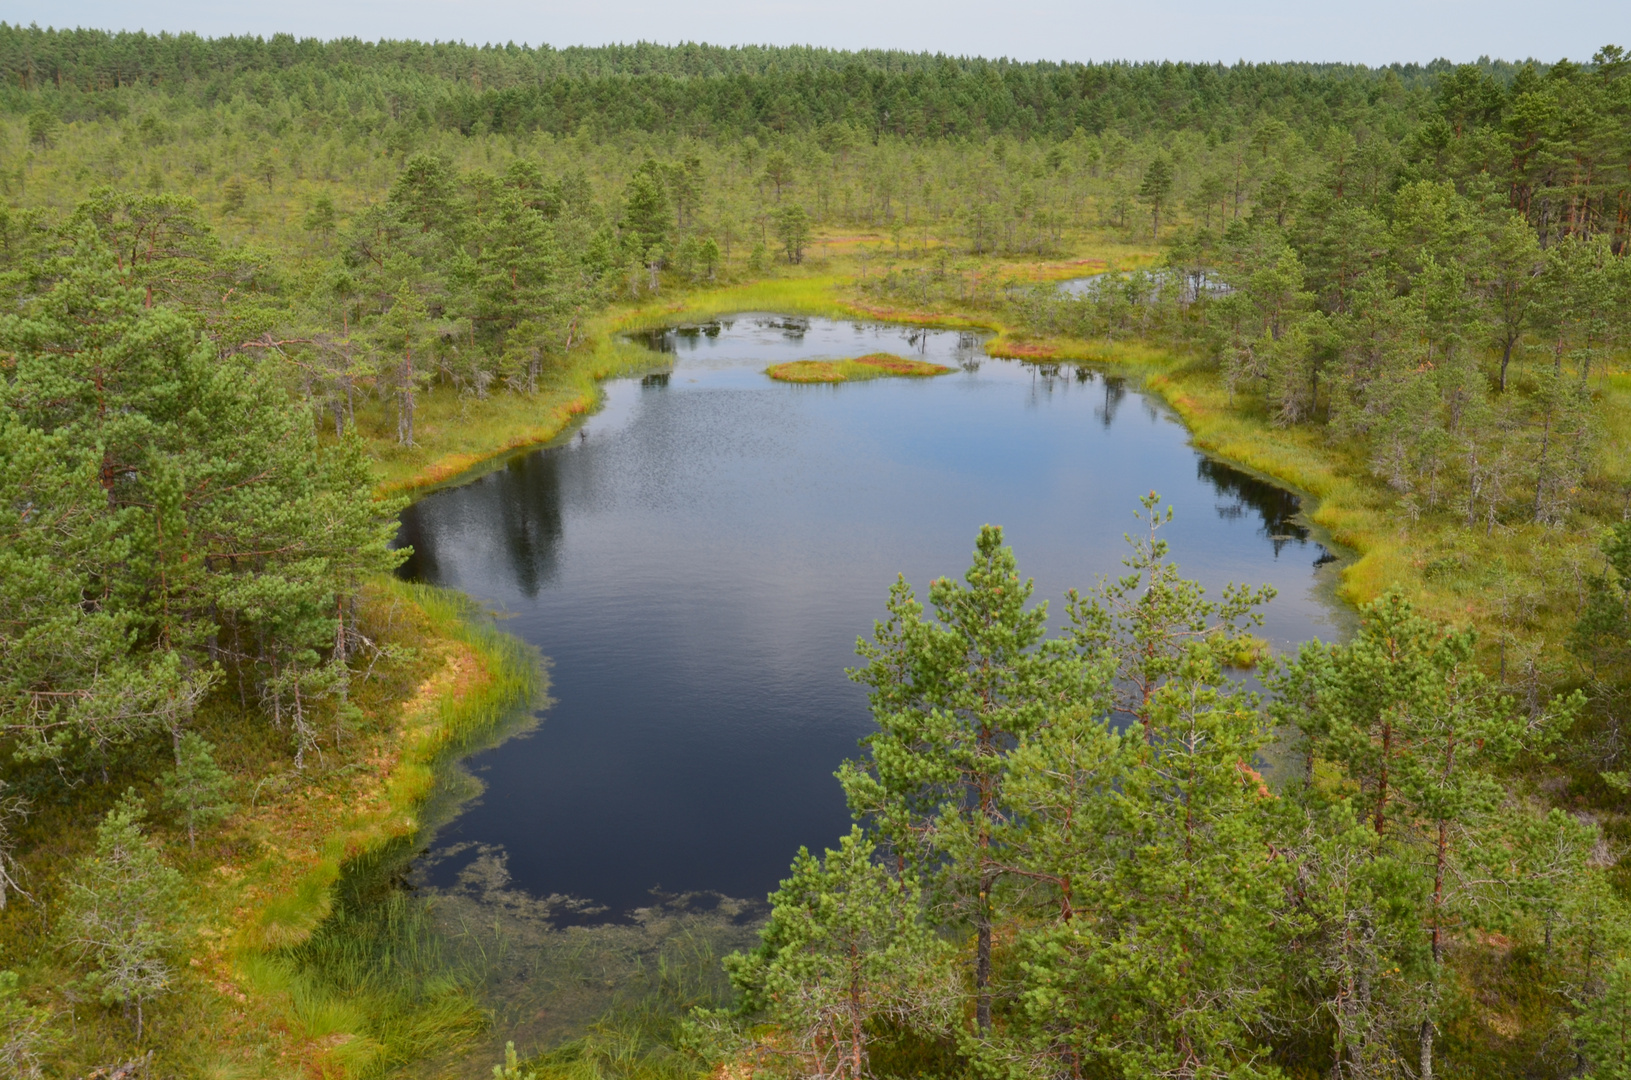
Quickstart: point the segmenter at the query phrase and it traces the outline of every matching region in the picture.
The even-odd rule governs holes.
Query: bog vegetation
[[[1023,64],[881,52],[645,46],[563,50],[0,29],[0,968],[0,1059],[11,1076],[67,1076],[143,1059],[160,1073],[386,1071],[462,1039],[482,1017],[457,973],[439,972],[400,896],[375,912],[319,874],[291,891],[279,845],[323,849],[320,807],[396,761],[394,716],[415,689],[461,678],[448,613],[385,588],[394,505],[378,488],[510,443],[538,417],[579,411],[589,374],[615,366],[615,322],[722,287],[785,277],[831,308],[993,324],[1015,356],[1130,366],[1282,471],[1340,477],[1355,537],[1395,553],[1349,578],[1362,618],[1351,641],[1268,661],[1256,694],[1238,677],[1262,592],[1207,598],[1179,574],[1156,529],[1166,516],[1152,495],[1122,576],[1070,597],[1054,634],[995,528],[982,532],[966,578],[897,589],[853,676],[868,686],[878,730],[839,775],[857,823],[835,850],[795,860],[758,949],[727,962],[734,993],[679,1024],[671,1007],[617,1053],[591,1041],[499,1067],[503,1076],[690,1074],[718,1066],[799,1076],[1626,1076],[1631,1069],[1626,726],[1631,706],[1631,58],[1610,45],[1586,62],[1414,66]],[[222,951],[222,927],[253,923],[256,953]],[[1271,782],[1257,770],[1271,743],[1299,764]],[[255,994],[286,1002],[278,1020],[254,1009]]]

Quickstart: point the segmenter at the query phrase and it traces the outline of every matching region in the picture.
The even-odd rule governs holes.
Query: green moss
[[[774,365],[765,370],[768,376],[779,381],[798,383],[832,383],[892,377],[929,377],[949,373],[952,369],[944,366],[882,353],[877,353],[852,359],[840,360],[803,360]]]

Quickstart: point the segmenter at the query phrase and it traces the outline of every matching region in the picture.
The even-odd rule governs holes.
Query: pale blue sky
[[[1631,46],[1631,5],[1621,0],[1372,0],[1294,4],[1285,0],[1166,0],[1160,4],[1127,0],[624,0],[283,0],[272,3],[224,3],[217,0],[0,0],[0,18],[11,23],[227,34],[289,32],[302,36],[546,43],[559,46],[630,41],[807,44],[846,48],[885,47],[1031,59],[1317,60],[1376,62],[1493,57],[1585,60],[1605,42]]]

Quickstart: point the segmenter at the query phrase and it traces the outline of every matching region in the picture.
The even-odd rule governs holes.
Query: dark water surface
[[[972,334],[743,315],[727,322],[654,336],[673,372],[607,383],[605,407],[565,444],[520,456],[467,484],[433,493],[404,512],[400,539],[416,549],[405,574],[461,590],[512,616],[503,624],[552,659],[552,705],[535,731],[469,760],[487,792],[437,835],[438,851],[501,853],[515,888],[591,899],[616,914],[649,903],[653,889],[759,898],[776,885],[799,845],[832,845],[849,824],[833,771],[870,727],[863,692],[844,677],[857,636],[870,632],[897,572],[916,585],[966,569],[979,526],[1002,524],[1025,572],[1061,619],[1063,591],[1117,571],[1139,496],[1155,488],[1177,508],[1167,532],[1181,567],[1215,591],[1231,580],[1275,585],[1265,633],[1278,646],[1335,633],[1338,616],[1326,598],[1330,557],[1298,521],[1296,497],[1197,454],[1170,412],[1116,380],[1079,370],[988,359]],[[939,378],[807,387],[773,382],[761,372],[771,362],[882,351],[919,356],[960,369]],[[451,885],[470,856],[431,860],[427,885]]]

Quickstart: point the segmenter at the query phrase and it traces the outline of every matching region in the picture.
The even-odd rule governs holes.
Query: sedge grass
[[[950,373],[951,368],[919,360],[904,358],[884,353],[876,353],[852,359],[836,360],[802,360],[773,365],[764,372],[774,380],[795,383],[833,383],[893,377],[929,377]]]

